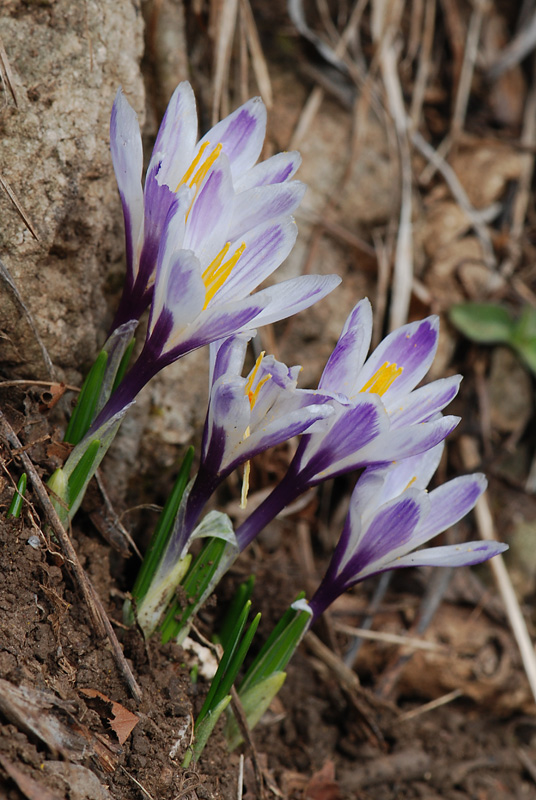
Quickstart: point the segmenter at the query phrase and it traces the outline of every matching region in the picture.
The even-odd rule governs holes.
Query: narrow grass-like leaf
[[[240,612],[244,605],[251,597],[255,580],[254,576],[250,576],[247,580],[239,586],[227,611],[225,618],[218,635],[214,637],[214,641],[221,644],[224,650],[228,647],[230,637],[236,624],[236,620]]]
[[[163,554],[167,546],[184,492],[188,482],[194,455],[194,447],[189,447],[184,457],[177,479],[160,515],[131,593],[134,599],[138,604],[145,597]]]
[[[86,450],[73,471],[68,480],[68,495],[69,507],[73,506],[79,495],[85,488],[94,473],[93,468],[96,459],[99,453],[100,444],[100,440],[96,439],[91,441]]]
[[[192,749],[187,752],[182,764],[182,768],[187,768],[192,760],[192,756],[197,762],[221,714],[225,711],[231,700],[231,695],[226,695],[219,704],[196,728],[196,738]]]
[[[263,681],[275,672],[284,670],[293,654],[305,630],[311,619],[311,615],[306,611],[301,611],[290,608],[283,616],[266,643],[248,670],[239,688],[239,693],[242,693],[251,687]]]
[[[272,700],[280,690],[286,678],[286,672],[279,671],[273,673],[269,676],[240,694],[240,699],[250,730],[253,730],[268,708]],[[225,733],[229,750],[231,751],[240,744],[243,738],[234,715],[230,715],[226,726]]]
[[[7,517],[19,518],[21,512],[27,484],[27,476],[25,472],[20,477],[14,494],[7,513]]]
[[[183,581],[182,586],[188,600],[188,605],[183,609],[177,600],[170,607],[161,627],[162,642],[165,643],[178,636],[195,610],[197,603],[197,598],[201,597],[209,586],[218,566],[219,562],[227,544],[224,540],[216,538],[209,540],[193,564]]]
[[[247,601],[241,611],[230,638],[230,646],[224,651],[216,672],[212,680],[210,688],[200,712],[197,718],[196,725],[200,723],[203,719],[218,703],[231,687],[229,686],[226,692],[220,691],[220,685],[222,687],[225,676],[234,654],[238,647],[241,636],[248,617],[251,606],[251,601]]]
[[[94,417],[107,364],[108,354],[103,350],[99,354],[84,382],[77,403],[65,432],[64,441],[77,445],[89,429]]]

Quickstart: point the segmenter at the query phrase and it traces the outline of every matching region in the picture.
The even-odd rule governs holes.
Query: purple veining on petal
[[[210,313],[206,310],[203,314],[203,321],[196,325],[191,326],[195,329],[190,333],[186,331],[182,340],[169,354],[172,361],[215,340],[223,338],[239,332],[248,327],[251,322],[262,311],[262,305],[255,302],[253,297],[252,302],[234,309],[234,304],[229,304],[229,307],[221,309],[217,308]]]
[[[374,562],[386,559],[390,552],[410,544],[413,533],[420,520],[422,512],[422,506],[416,493],[408,492],[402,498],[392,502],[378,512],[363,536],[360,542],[356,553],[351,556],[343,571],[345,575],[357,575]]]
[[[380,410],[377,402],[369,398],[362,398],[354,405],[339,412],[325,434],[316,434],[310,439],[306,436],[298,449],[303,467],[303,471],[312,482],[317,483],[323,479],[323,473],[329,470],[329,474],[337,475],[337,462],[360,451],[375,439],[380,431]],[[307,458],[307,446],[310,441],[309,447],[313,449],[312,457]]]
[[[440,486],[431,492],[429,496],[431,507],[430,515],[419,528],[418,537],[418,545],[422,544],[453,525],[465,516],[474,506],[488,484],[484,475],[478,474],[458,477]]]
[[[236,192],[241,192],[256,186],[262,186],[286,182],[292,178],[301,164],[301,155],[296,151],[279,153],[262,162],[254,166],[239,178],[235,183]]]
[[[389,335],[376,349],[367,361],[360,376],[360,382],[361,386],[365,385],[382,366],[386,362],[402,367],[402,372],[383,396],[386,405],[413,389],[425,375],[429,368],[437,347],[438,331],[439,323],[437,317],[431,317],[420,322],[406,325]]]
[[[449,567],[470,566],[479,564],[503,552],[508,549],[508,545],[498,542],[485,541],[487,542],[471,542],[458,545],[451,545],[428,548],[406,555],[387,565],[385,569],[395,569],[416,566],[438,566]]]
[[[356,379],[363,365],[369,348],[372,331],[372,311],[369,301],[365,299],[359,302],[354,308],[346,320],[343,330],[322,374],[319,384],[319,389],[327,389],[343,394],[349,397],[353,395]]]
[[[397,429],[409,425],[428,421],[452,401],[458,392],[462,376],[457,375],[452,377],[435,381],[412,392],[398,404],[396,402],[389,405],[388,409],[393,429]]]
[[[256,187],[236,195],[233,216],[229,227],[228,240],[233,241],[242,237],[246,232],[275,218],[292,214],[300,203],[307,187],[297,180],[287,184]]]

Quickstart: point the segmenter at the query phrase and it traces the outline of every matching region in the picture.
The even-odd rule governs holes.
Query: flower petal
[[[204,153],[207,157],[217,144],[222,143],[223,151],[229,160],[233,180],[237,179],[253,166],[261,153],[265,135],[267,114],[265,106],[259,96],[248,101],[223,120],[218,123],[200,140],[198,148],[202,147],[205,142],[211,143]]]
[[[386,562],[391,560],[391,554],[395,552],[407,552],[414,548],[413,539],[414,532],[421,521],[429,513],[429,502],[426,494],[417,490],[409,490],[401,496],[396,498],[381,508],[361,535],[357,548],[352,552],[347,552],[341,569],[351,578],[352,582],[361,577],[364,571],[374,572]]]
[[[410,393],[404,398],[398,398],[398,402],[390,403],[388,407],[393,428],[399,428],[404,426],[427,421],[452,401],[457,394],[462,377],[460,374],[451,377],[434,381]]]
[[[335,275],[305,275],[285,281],[255,293],[252,297],[258,301],[268,297],[269,299],[265,307],[253,320],[255,327],[275,322],[295,314],[307,308],[322,299],[340,284],[341,278]]]
[[[360,453],[360,462],[356,464],[354,468],[367,466],[373,463],[384,463],[410,457],[425,452],[440,443],[453,431],[460,421],[460,417],[446,416],[432,422],[422,423],[398,430],[393,431],[392,429],[363,449]]]
[[[209,386],[212,386],[221,376],[226,374],[230,376],[241,376],[245,358],[248,343],[254,335],[254,331],[249,331],[244,333],[211,343],[209,348],[210,356],[209,379]]]
[[[480,473],[476,474],[458,477],[438,487],[429,494],[430,504],[430,515],[419,529],[415,547],[421,545],[458,522],[473,508],[481,494],[486,490],[487,481],[484,475]]]
[[[110,145],[113,164],[122,204],[125,224],[127,271],[127,281],[134,283],[137,272],[137,251],[143,229],[143,192],[141,179],[143,164],[142,142],[137,115],[126,99],[121,89],[119,89],[114,100],[110,123]]]
[[[245,296],[249,294],[277,269],[290,252],[295,242],[297,235],[297,227],[292,217],[284,217],[281,219],[273,220],[247,232],[242,238],[246,246],[245,250],[230,275],[216,295],[218,303]],[[232,250],[241,241],[232,244]]]
[[[158,167],[156,177],[159,184],[165,184],[175,193],[192,160],[197,136],[197,116],[195,98],[191,85],[187,82],[181,82],[174,91],[168,105],[158,132],[149,166],[148,173]]]
[[[437,566],[450,567],[469,566],[481,563],[507,550],[509,545],[493,541],[475,541],[462,544],[431,547],[404,556],[391,563],[384,565],[382,571],[413,566]]]
[[[234,193],[228,159],[222,155],[217,160],[207,175],[194,201],[187,220],[184,247],[195,252],[204,269],[219,252],[228,239],[227,232],[233,211],[234,203]]]
[[[384,363],[395,364],[404,370],[384,393],[383,398],[386,405],[395,402],[397,397],[402,397],[414,388],[426,374],[432,363],[437,347],[439,320],[436,316],[417,322],[408,324],[393,332],[379,345],[366,362],[359,376],[360,386],[365,386],[381,368]]]
[[[254,166],[235,181],[235,191],[242,192],[255,187],[283,183],[291,179],[301,164],[301,155],[296,151],[290,151],[277,154],[266,160]]]
[[[248,231],[275,218],[292,213],[300,203],[306,190],[306,185],[298,181],[293,181],[285,184],[256,187],[236,195],[233,216],[229,229],[228,238],[232,241],[241,237]]]
[[[355,382],[364,363],[370,344],[372,329],[372,309],[369,301],[365,298],[356,305],[348,317],[337,343],[325,367],[319,383],[319,389],[334,391],[352,397],[355,393]]]

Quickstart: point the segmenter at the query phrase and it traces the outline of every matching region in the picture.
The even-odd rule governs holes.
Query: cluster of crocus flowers
[[[119,89],[112,110],[110,133],[112,157],[124,213],[127,263],[125,286],[101,365],[101,386],[77,416],[77,447],[63,469],[54,478],[54,488],[74,514],[89,481],[114,437],[125,414],[141,390],[161,369],[206,344],[288,317],[319,301],[341,282],[338,276],[305,275],[262,289],[258,288],[289,255],[298,234],[292,214],[303,197],[305,186],[292,178],[301,161],[298,152],[282,153],[257,164],[265,137],[266,109],[259,98],[248,101],[197,141],[197,118],[194,95],[189,83],[181,83],[174,92],[159,130],[143,187],[141,137],[137,116]],[[125,375],[122,358],[141,314],[150,305],[150,314],[143,350]],[[60,491],[67,480],[80,489],[76,496]],[[80,462],[85,475],[70,478]]]
[[[459,417],[442,415],[442,410],[456,395],[461,379],[458,375],[428,383],[417,388],[432,364],[438,344],[439,319],[432,317],[405,325],[388,335],[368,357],[372,328],[372,313],[369,301],[365,299],[357,303],[350,313],[321,377],[317,391],[323,402],[331,407],[331,412],[315,422],[314,427],[303,432],[300,443],[285,475],[269,495],[234,532],[234,536],[219,556],[218,569],[194,604],[200,606],[236,558],[278,514],[304,492],[326,480],[356,470],[365,470],[364,476],[375,474],[373,470],[390,469],[397,463],[412,464],[411,458],[426,461],[459,422]],[[370,477],[360,478],[356,497],[361,505]],[[204,452],[207,467],[213,458],[218,470],[216,450]],[[220,431],[215,441],[220,449],[225,447],[226,434]],[[486,547],[472,550],[484,560],[489,557]],[[412,500],[411,507],[425,508],[424,494],[420,501]],[[169,621],[178,610],[174,607],[167,615],[166,630],[171,630]],[[482,477],[473,478],[470,486],[482,486]],[[405,496],[403,505],[407,503],[411,494]],[[396,540],[396,528],[391,536]],[[430,478],[428,473],[424,487]]]
[[[141,182],[141,139],[136,116],[120,90],[112,111],[111,132],[112,154],[124,212],[127,246],[127,278],[114,327],[138,317],[150,302],[150,316],[145,344],[140,356],[94,421],[91,434],[136,398],[141,388],[161,369],[199,347],[246,330],[283,319],[314,304],[341,282],[337,276],[303,276],[257,291],[258,287],[276,270],[291,251],[298,233],[292,214],[304,196],[304,184],[291,180],[301,160],[297,153],[280,154],[256,165],[265,137],[266,110],[259,97],[249,101],[209,131],[196,145],[197,121],[194,95],[188,82],[178,85],[161,124],[143,189]]]
[[[220,484],[240,465],[245,464],[243,498],[245,502],[250,460],[262,452],[293,437],[314,429],[316,424],[333,413],[330,397],[315,391],[296,388],[301,366],[288,367],[274,358],[261,353],[247,376],[242,376],[248,342],[253,337],[251,332],[213,343],[210,348],[210,389],[208,409],[204,429],[199,468],[195,478],[184,494],[173,529],[146,596],[137,602],[137,618],[145,632],[151,632],[157,624],[161,613],[169,603],[184,572],[183,568],[192,538],[196,533],[196,525],[207,503]],[[221,527],[221,515],[213,515],[203,525],[204,536],[210,535],[212,519],[225,533],[229,532],[232,545],[236,550],[231,525]]]

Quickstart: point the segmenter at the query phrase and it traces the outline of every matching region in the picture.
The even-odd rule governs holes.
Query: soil
[[[220,725],[197,764],[185,771],[181,767],[208,684],[192,652],[175,644],[163,645],[122,624],[122,607],[139,563],[120,533],[99,486],[92,486],[69,534],[82,567],[101,600],[142,697],[136,700],[107,638],[96,628],[66,552],[53,534],[46,508],[30,480],[20,519],[5,517],[26,455],[45,481],[64,456],[60,438],[74,396],[43,366],[42,349],[48,349],[58,378],[76,383],[107,331],[121,260],[120,212],[107,153],[106,117],[119,80],[141,113],[146,87],[146,143],[150,146],[170,92],[178,81],[190,76],[198,93],[202,128],[210,124],[220,28],[215,19],[217,4],[144,2],[145,54],[140,69],[142,22],[137,2],[102,2],[102,14],[61,1],[5,5],[10,35],[4,42],[17,96],[36,104],[37,113],[7,97],[2,122],[9,182],[23,203],[23,215],[8,205],[2,254],[20,299],[3,274],[0,409],[24,449],[0,435],[0,796],[1,800],[157,800],[280,797],[290,800],[476,799],[536,798],[536,704],[490,570],[404,571],[394,577],[378,605],[374,580],[341,598],[303,643],[289,667],[286,683],[246,746],[228,754]],[[416,118],[418,131],[436,148],[455,129],[457,139],[446,157],[466,199],[442,174],[425,177],[427,161],[419,150],[411,151],[413,273],[397,297],[389,287],[398,279],[396,237],[401,200],[397,130],[389,113],[388,76],[375,61],[374,21],[367,7],[344,64],[332,51],[352,9],[341,2],[329,25],[321,3],[300,37],[283,3],[252,2],[263,54],[254,56],[245,92],[240,60],[248,50],[234,42],[218,114],[258,91],[259,61],[266,57],[273,93],[266,153],[298,146],[305,158],[299,177],[311,186],[297,218],[301,237],[281,277],[309,271],[341,274],[345,288],[308,313],[263,332],[263,346],[288,363],[303,363],[303,386],[314,386],[349,309],[365,293],[375,300],[376,340],[392,324],[433,312],[442,314],[441,342],[430,378],[461,372],[466,379],[451,411],[463,419],[441,468],[443,478],[466,470],[467,442],[475,445],[478,464],[490,477],[490,503],[500,538],[512,544],[507,563],[531,636],[535,634],[536,537],[534,379],[508,348],[471,345],[447,323],[448,308],[461,300],[494,300],[518,315],[525,303],[536,307],[535,214],[530,191],[536,144],[526,109],[533,108],[532,66],[523,61],[493,80],[487,70],[523,23],[516,7],[491,1],[478,24],[479,5],[463,1],[406,4],[399,27],[401,100],[414,112],[421,64],[429,76]],[[203,413],[206,355],[198,354],[144,394],[101,475],[115,512],[143,551],[156,517],[151,505],[163,502],[184,443],[198,440]],[[274,522],[236,564],[196,622],[194,641],[212,637],[241,578],[256,575],[252,607],[263,614],[256,641],[261,643],[301,586],[314,591],[344,518],[352,482],[345,478],[325,486],[296,514]],[[290,458],[285,446],[252,464],[252,494],[275,482]],[[479,28],[479,54],[462,118],[456,103],[468,37]],[[296,133],[311,91],[320,87],[324,98],[303,132]],[[235,514],[240,487],[232,478],[219,498],[222,509]],[[46,63],[24,56],[26,38],[36,29]],[[52,134],[58,116],[81,129],[76,135]],[[377,639],[364,638],[356,652],[355,628],[370,626]],[[477,538],[471,517],[459,526],[457,537]],[[24,217],[29,210],[41,238],[33,240]],[[85,59],[95,51],[96,68],[85,75]],[[36,163],[35,193],[27,165]],[[312,30],[332,49],[317,48]],[[177,386],[192,390],[179,404]],[[43,89],[38,74],[56,76]],[[466,210],[484,212],[478,225]],[[384,637],[389,634],[406,637],[404,645]],[[365,67],[368,84],[355,77]],[[46,387],[31,381],[51,377]],[[122,30],[121,55],[115,31]]]

